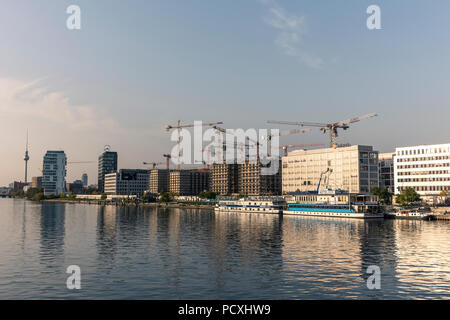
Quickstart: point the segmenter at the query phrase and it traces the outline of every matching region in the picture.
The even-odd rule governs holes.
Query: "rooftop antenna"
[[[26,148],[24,160],[25,162],[25,184],[27,184],[28,183],[27,178],[27,172],[28,162],[30,158],[29,159],[28,146],[28,130],[27,128],[26,143]]]

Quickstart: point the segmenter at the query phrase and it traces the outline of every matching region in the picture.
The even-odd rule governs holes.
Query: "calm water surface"
[[[105,207],[93,205],[50,203],[41,204],[11,199],[0,199],[0,299],[40,299],[44,298],[85,299],[377,299],[396,298],[401,299],[450,298],[450,223],[444,222],[383,220],[379,221],[366,221],[322,218],[288,217],[240,213],[218,214],[208,211],[176,209],[128,208]],[[81,290],[70,291],[66,287],[66,268],[70,265],[79,265],[82,271]],[[367,290],[367,266],[376,265],[381,268],[381,290]]]

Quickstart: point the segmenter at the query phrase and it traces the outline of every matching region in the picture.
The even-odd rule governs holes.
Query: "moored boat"
[[[254,213],[277,214],[281,214],[286,204],[284,198],[280,197],[262,196],[257,197],[248,197],[239,199],[235,198],[224,198],[218,199],[215,209],[215,212],[249,212]]]
[[[433,220],[436,218],[435,217],[431,212],[423,210],[415,209],[417,210],[399,210],[387,213],[386,218],[402,219],[413,220]]]
[[[328,217],[351,218],[367,219],[378,218],[384,218],[384,214],[381,210],[376,196],[369,194],[350,194],[346,191],[340,190],[333,190],[327,189],[320,193],[312,192],[308,192],[293,194],[288,202],[287,209],[283,210],[283,215],[294,215],[311,216]]]

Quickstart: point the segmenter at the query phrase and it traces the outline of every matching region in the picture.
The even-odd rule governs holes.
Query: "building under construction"
[[[281,194],[281,159],[278,168],[274,174],[267,174],[263,171],[264,167],[258,159],[253,161],[247,161],[242,164],[213,164],[211,172],[211,191],[221,195],[241,194],[246,195],[276,195]]]
[[[150,171],[149,180],[149,192],[154,194],[158,194],[164,192],[169,192],[169,188],[170,170],[164,169],[154,169]]]
[[[219,195],[229,195],[239,193],[238,182],[238,164],[229,164],[223,163],[221,164],[213,164],[211,168],[211,191]]]
[[[282,191],[281,174],[281,158],[278,164],[278,168],[275,173],[269,174],[271,170],[264,172],[265,166],[258,160],[252,161],[248,161],[242,164],[238,165],[238,188],[239,194],[250,195],[280,195]]]

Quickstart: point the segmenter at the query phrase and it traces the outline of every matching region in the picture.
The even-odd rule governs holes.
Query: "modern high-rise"
[[[412,188],[421,195],[423,200],[433,200],[444,190],[450,190],[450,144],[440,144],[438,145],[426,145],[396,148],[394,163],[394,173],[395,195],[408,188]]]
[[[325,188],[340,189],[346,190],[353,193],[369,193],[372,187],[379,187],[379,174],[378,151],[373,150],[372,146],[353,145],[355,146],[331,148],[308,150],[298,150],[289,152],[288,156],[282,157],[282,183],[283,193],[302,191],[316,191],[321,178],[321,190]]]
[[[67,159],[64,151],[47,151],[47,152],[43,159],[43,178],[42,183],[44,190],[44,196],[55,196],[65,192],[66,180],[66,171]]]
[[[88,176],[85,172],[82,176],[82,179],[83,187],[88,187]]]
[[[107,174],[116,172],[118,167],[118,156],[117,152],[107,151],[105,151],[99,156],[98,161],[98,189],[100,193],[103,193],[105,189],[104,190],[105,175]]]
[[[149,188],[149,171],[140,169],[121,169],[117,172],[109,173],[105,175],[104,192],[108,195],[141,195],[146,192]]]
[[[395,153],[379,153],[379,188],[386,188],[389,192],[394,193],[394,159]]]
[[[150,171],[149,180],[149,192],[155,194],[156,194],[169,191],[169,178],[170,171],[166,169],[154,169]]]

